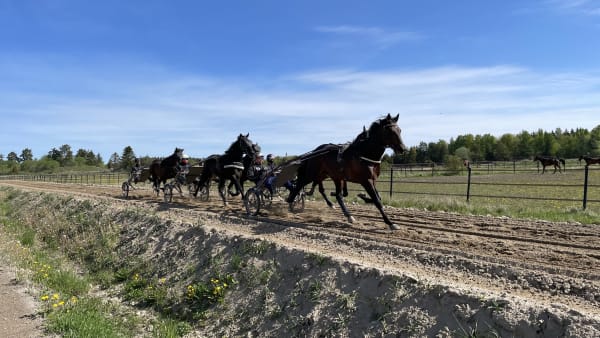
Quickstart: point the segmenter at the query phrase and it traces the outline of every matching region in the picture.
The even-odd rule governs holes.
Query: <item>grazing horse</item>
[[[237,190],[241,192],[243,198],[243,191],[240,183],[240,179],[244,170],[242,159],[244,154],[253,158],[255,155],[255,149],[252,142],[248,138],[249,134],[245,135],[240,134],[223,155],[212,155],[205,159],[203,163],[203,170],[195,191],[193,196],[196,196],[201,187],[208,185],[213,176],[218,177],[218,187],[219,193],[225,206],[227,202],[225,191],[225,186],[226,180],[231,180],[235,185]]]
[[[306,184],[330,177],[334,183],[336,189],[335,194],[336,199],[348,221],[353,223],[354,219],[349,213],[344,203],[342,193],[344,181],[361,184],[382,215],[384,222],[393,230],[400,229],[397,225],[392,223],[384,211],[380,196],[375,187],[378,172],[377,168],[386,149],[391,148],[397,153],[403,153],[406,149],[401,137],[401,131],[397,124],[399,116],[393,117],[389,114],[385,117],[377,120],[370,125],[365,138],[357,138],[346,147],[340,149],[339,145],[331,144],[321,145],[314,151],[300,158],[301,164],[298,170],[297,184],[291,192],[287,200],[288,204],[293,202],[297,194]]]
[[[556,173],[557,168],[559,172],[562,172],[561,167],[561,163],[563,164],[563,168],[565,168],[565,161],[566,160],[551,156],[542,156],[536,155],[533,161],[538,161],[542,164],[543,168],[542,173],[544,175],[546,166],[554,166],[554,173]]]
[[[153,183],[154,190],[159,194],[160,186],[161,182],[164,186],[167,180],[173,178],[177,175],[177,167],[181,160],[183,155],[183,149],[175,148],[174,153],[168,157],[162,160],[157,159],[152,162],[149,168],[150,175],[150,179]]]
[[[583,159],[586,163],[586,167],[587,167],[592,164],[600,164],[600,157],[591,157],[587,155],[583,155],[579,157],[579,162],[580,164]]]

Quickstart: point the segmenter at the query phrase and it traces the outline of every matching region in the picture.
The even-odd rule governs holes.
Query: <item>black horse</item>
[[[182,158],[183,152],[184,150],[179,148],[175,148],[174,153],[168,157],[162,160],[157,159],[152,162],[149,168],[150,175],[150,179],[153,183],[153,187],[157,194],[159,193],[160,189],[160,185],[162,182],[163,188],[167,180],[175,177],[178,171],[177,168]]]
[[[542,174],[544,174],[546,166],[553,166],[554,168],[554,173],[556,173],[557,168],[559,172],[560,174],[562,172],[561,167],[561,162],[563,166],[564,169],[565,167],[565,161],[566,160],[551,156],[542,156],[536,155],[533,161],[539,161],[543,167]]]
[[[586,163],[586,167],[587,167],[592,164],[600,164],[600,157],[591,157],[587,155],[583,155],[579,157],[579,162],[580,164],[583,159]]]
[[[307,184],[329,176],[334,183],[336,188],[335,197],[349,222],[353,222],[354,218],[349,213],[344,203],[342,193],[344,181],[361,184],[369,196],[370,200],[374,203],[380,212],[385,223],[393,230],[400,229],[397,225],[392,223],[384,212],[380,197],[375,185],[378,175],[377,168],[386,149],[391,148],[397,153],[403,153],[406,149],[401,137],[401,131],[397,124],[399,116],[392,117],[389,113],[386,117],[379,119],[372,123],[365,138],[357,138],[346,147],[340,149],[339,145],[329,144],[320,146],[308,155],[301,159],[301,164],[298,170],[297,183],[286,201],[291,203],[302,188]]]
[[[203,163],[203,170],[199,182],[196,184],[195,197],[202,186],[208,186],[212,177],[218,177],[218,187],[219,193],[225,205],[227,205],[227,201],[225,191],[225,184],[227,180],[231,180],[235,185],[237,190],[243,193],[240,183],[240,178],[244,170],[242,159],[244,154],[253,158],[255,154],[253,143],[248,138],[249,134],[245,135],[240,134],[223,155],[210,155]]]
[[[235,185],[235,181],[231,180],[228,186],[228,192],[230,196],[236,196],[240,194],[240,193],[244,191],[244,183],[249,179],[248,174],[249,168],[253,165],[255,160],[255,156],[244,155],[242,159],[242,163],[244,168],[241,175],[239,179],[240,185],[242,189],[241,191],[232,191],[232,189]],[[253,144],[253,148],[254,154],[259,154],[261,147],[257,144]]]

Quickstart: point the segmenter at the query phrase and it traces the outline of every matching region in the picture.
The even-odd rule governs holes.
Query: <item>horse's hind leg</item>
[[[353,223],[355,220],[353,216],[348,211],[343,199],[342,193],[342,189],[343,181],[334,180],[335,187],[336,189],[335,196],[338,203],[344,214],[347,218],[349,223]]]
[[[225,206],[228,205],[227,198],[226,200],[225,185],[225,179],[221,178],[219,178],[218,189],[220,195],[222,199]]]

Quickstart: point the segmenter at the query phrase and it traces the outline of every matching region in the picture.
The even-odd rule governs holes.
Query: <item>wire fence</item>
[[[554,173],[554,169],[547,168],[546,173],[542,174],[543,168],[538,167],[530,161],[512,162],[483,162],[457,168],[450,168],[442,164],[395,165],[381,172],[377,185],[380,194],[391,199],[409,196],[445,196],[470,201],[474,199],[500,199],[517,201],[554,201],[575,204],[586,210],[589,203],[600,203],[600,166],[586,167],[568,162],[567,169]],[[14,180],[48,182],[67,184],[101,185],[122,187],[123,182],[128,180],[130,174],[122,172],[90,172],[84,173],[22,175],[1,175],[0,180]],[[348,184],[348,191],[360,193],[365,191],[358,184]],[[326,190],[334,190],[332,183],[325,181]],[[140,184],[142,189],[150,185]]]

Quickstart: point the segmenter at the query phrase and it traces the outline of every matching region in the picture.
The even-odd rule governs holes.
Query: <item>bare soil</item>
[[[374,207],[362,205],[351,205],[350,210],[356,219],[354,223],[346,223],[340,210],[331,210],[321,201],[308,201],[302,213],[290,213],[283,202],[275,202],[272,208],[258,216],[247,216],[239,197],[232,199],[226,207],[214,193],[207,203],[187,196],[174,196],[173,203],[165,203],[146,189],[131,191],[128,199],[123,198],[120,188],[105,186],[68,185],[34,182],[0,181],[0,185],[9,185],[22,189],[76,195],[87,198],[108,200],[118,206],[131,205],[158,211],[163,217],[183,223],[200,218],[209,219],[211,227],[234,236],[254,237],[274,243],[279,247],[322,255],[342,263],[403,277],[435,286],[442,286],[445,293],[446,307],[423,300],[419,308],[435,317],[436,322],[451,321],[468,322],[470,309],[458,300],[448,301],[448,297],[460,299],[497,299],[504,309],[501,316],[492,312],[487,319],[496,332],[512,332],[512,336],[561,336],[600,337],[600,225],[549,222],[541,220],[525,220],[502,217],[472,216],[449,213],[387,207],[387,215],[402,228],[395,231],[389,230]]]

